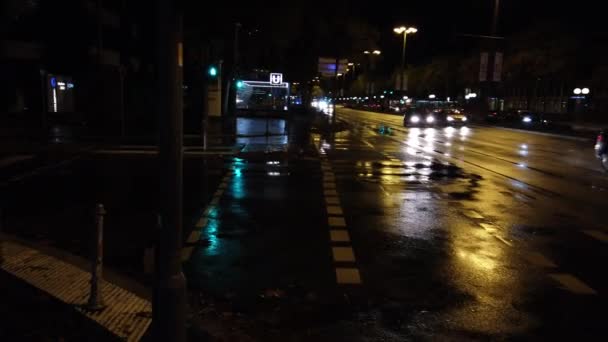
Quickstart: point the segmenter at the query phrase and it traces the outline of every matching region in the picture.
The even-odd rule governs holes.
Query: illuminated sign
[[[270,76],[270,84],[274,85],[278,85],[282,83],[283,83],[283,75],[280,73],[271,73]]]

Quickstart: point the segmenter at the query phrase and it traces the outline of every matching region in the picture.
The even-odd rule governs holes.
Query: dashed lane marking
[[[357,268],[336,268],[336,280],[338,284],[361,284],[361,279],[359,271]]]
[[[349,234],[347,230],[330,230],[330,238],[332,242],[350,242],[350,238]]]
[[[374,145],[369,142],[366,140],[362,140],[363,142],[364,143],[373,149],[375,149]]]
[[[477,219],[483,219],[484,217],[475,211],[473,210],[468,210],[463,212],[464,215],[470,218]]]
[[[491,224],[483,223],[478,224],[485,230],[491,233],[493,233],[499,230],[495,225]]]
[[[495,239],[496,238],[500,241],[507,245],[507,246],[512,247],[512,243],[507,240],[501,236],[499,235],[494,235]]]
[[[188,261],[194,251],[194,246],[189,246],[185,247],[182,247],[181,254],[181,261],[184,262]]]
[[[327,197],[334,196],[338,196],[337,191],[334,189],[327,189],[329,190],[324,190],[324,196]]]
[[[556,268],[557,266],[555,263],[540,253],[538,252],[530,252],[525,255],[526,260],[537,267],[548,268]]]
[[[327,206],[327,213],[330,215],[343,215],[343,212],[340,206]]]
[[[340,202],[338,197],[326,197],[325,200],[326,204],[340,205]]]
[[[354,253],[351,247],[332,247],[332,251],[333,257],[335,262],[355,262],[355,258]]]
[[[343,217],[328,217],[328,225],[331,227],[346,227],[346,223]]]
[[[587,235],[590,236],[595,239],[603,242],[608,243],[608,234],[604,233],[600,231],[592,230],[586,230],[582,231]]]
[[[206,226],[208,219],[206,217],[202,217],[196,222],[195,227],[198,228],[202,228]]]
[[[569,291],[577,294],[586,295],[595,295],[598,293],[586,284],[574,276],[570,274],[550,274],[549,276],[556,281],[565,289]]]
[[[336,184],[333,182],[324,182],[323,184],[323,188],[326,189],[334,189],[336,188]]]
[[[192,244],[197,243],[195,242],[199,241],[200,237],[201,234],[199,230],[193,230],[188,237],[187,242],[187,243]]]

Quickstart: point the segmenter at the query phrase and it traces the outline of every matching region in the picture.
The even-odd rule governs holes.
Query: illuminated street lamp
[[[363,53],[367,55],[368,55],[368,69],[373,69],[372,57],[375,55],[375,56],[379,56],[381,53],[381,51],[379,50],[375,50],[371,51],[369,50],[365,50]],[[371,93],[371,87],[373,87],[373,82],[370,87],[370,85],[369,80],[368,82],[365,86],[367,94]],[[368,89],[369,86],[370,88]]]
[[[407,34],[412,34],[417,32],[417,29],[413,27],[408,27],[402,26],[400,27],[394,28],[394,30],[393,30],[396,34],[403,35],[403,40],[402,57],[401,66],[400,85],[400,89],[403,90],[405,85],[404,80],[405,58],[406,42],[407,38]]]

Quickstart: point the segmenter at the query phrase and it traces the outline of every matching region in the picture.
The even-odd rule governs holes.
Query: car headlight
[[[529,123],[532,122],[532,118],[528,116],[526,116],[521,120],[525,123]]]
[[[463,117],[462,120],[464,122],[468,121],[467,120],[467,117]]]
[[[447,121],[450,122],[454,121],[454,118],[451,116],[447,116]]]
[[[428,116],[426,119],[426,122],[429,123],[433,123],[435,120],[436,119],[432,116]]]
[[[410,119],[411,122],[414,123],[418,123],[420,120],[419,116],[415,115],[413,115]]]

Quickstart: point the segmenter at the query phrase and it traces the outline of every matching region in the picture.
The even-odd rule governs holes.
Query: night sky
[[[382,51],[382,65],[387,71],[399,64],[401,52],[401,39],[391,31],[397,25],[416,26],[420,32],[408,39],[407,56],[408,64],[416,65],[429,62],[434,56],[464,52],[465,50],[477,47],[479,42],[472,38],[462,38],[458,33],[490,35],[494,0],[442,1],[380,1],[352,2],[337,0],[331,2],[314,0],[304,2],[271,1],[257,2],[244,2],[236,7],[233,3],[223,3],[227,11],[214,19],[218,25],[213,25],[214,30],[223,25],[227,16],[229,21],[239,21],[245,23],[247,27],[256,27],[268,31],[283,31],[285,21],[275,20],[276,17],[287,17],[288,22],[300,20],[301,17],[306,17],[314,23],[315,17],[330,16],[336,13],[361,19],[379,32],[379,47]],[[556,28],[556,35],[562,32],[581,33],[603,30],[604,15],[598,10],[599,6],[592,1],[580,1],[572,2],[536,0],[501,0],[501,9],[499,19],[498,35],[509,37],[532,28],[550,23]],[[297,58],[306,53],[300,49],[296,55],[287,58]]]

